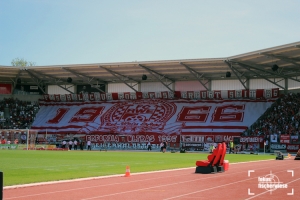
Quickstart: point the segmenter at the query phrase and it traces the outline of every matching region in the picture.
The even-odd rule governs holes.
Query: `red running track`
[[[180,200],[217,199],[228,199],[232,200],[249,199],[270,199],[274,200],[279,199],[299,199],[300,195],[300,162],[290,159],[285,160],[274,160],[233,164],[229,165],[229,170],[223,173],[211,174],[195,174],[195,168],[182,169],[147,173],[139,173],[135,174],[131,172],[131,177],[126,177],[120,175],[109,177],[55,182],[50,184],[46,183],[36,184],[32,186],[4,187],[4,200],[46,200],[50,199],[63,200],[71,199],[86,200],[92,200],[103,199],[108,200],[112,199],[133,200],[169,200],[173,199]],[[269,173],[273,177],[272,181],[265,179],[266,183],[274,184],[274,181],[279,182],[284,187],[273,191],[266,190],[265,188],[258,188],[258,184],[264,182],[259,182],[258,177],[269,178]],[[280,180],[275,181],[276,177]]]

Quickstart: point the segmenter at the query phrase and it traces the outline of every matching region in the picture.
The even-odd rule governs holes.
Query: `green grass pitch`
[[[102,151],[42,151],[34,150],[30,151],[22,150],[0,150],[0,169],[3,173],[4,179],[4,186],[8,186],[49,181],[64,180],[100,176],[120,174],[125,174],[126,166],[130,166],[130,173],[161,170],[181,168],[191,167],[195,167],[196,160],[206,160],[207,153],[178,153],[144,152],[110,151],[106,152]],[[259,160],[274,159],[274,155],[231,154],[227,154],[225,159],[232,163]]]

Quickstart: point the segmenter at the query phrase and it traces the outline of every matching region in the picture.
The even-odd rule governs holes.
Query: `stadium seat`
[[[219,160],[221,155],[223,152],[222,144],[218,144],[218,146],[213,152],[211,155],[208,155],[208,160],[196,161],[196,169],[195,173],[203,173],[201,174],[216,173],[217,171],[217,169],[216,164],[217,164]]]
[[[224,172],[224,168],[223,166],[224,160],[226,153],[226,144],[224,141],[222,144],[222,153],[218,162],[216,165],[217,167],[217,171],[220,172]]]

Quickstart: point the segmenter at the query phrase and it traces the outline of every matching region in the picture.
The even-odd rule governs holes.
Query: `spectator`
[[[30,127],[33,122],[35,118],[35,116],[39,109],[38,102],[33,102],[23,101],[16,99],[10,98],[6,98],[1,101],[0,102],[0,107],[1,119],[2,123],[0,123],[0,129],[25,129]],[[5,118],[4,114],[7,107],[10,113],[6,113],[10,116]]]
[[[147,143],[147,147],[148,151],[151,151],[152,149],[150,141]]]
[[[253,153],[257,153],[257,145],[258,144],[254,143],[252,149],[253,149]]]
[[[80,143],[80,150],[83,150],[84,144],[84,142],[82,140]]]
[[[87,142],[87,150],[90,150],[91,152],[91,141],[89,139]]]
[[[62,142],[62,148],[66,148],[66,141],[64,139]]]
[[[1,144],[6,144],[6,140],[3,138],[2,137]]]
[[[164,144],[162,141],[160,144],[160,152],[163,152],[163,148]]]
[[[257,120],[247,132],[248,135],[257,136],[262,135],[270,139],[271,135],[277,137],[277,142],[279,142],[280,136],[281,134],[298,135],[300,130],[299,124],[300,120],[300,93],[290,93],[286,95],[283,95]],[[276,141],[272,140],[271,143]]]
[[[269,142],[268,138],[265,142],[265,151],[268,152],[269,152]]]
[[[234,144],[232,140],[229,142],[229,154],[234,153],[233,151],[234,149]]]
[[[70,139],[68,143],[69,145],[69,150],[71,150],[73,145],[73,141],[71,140]]]
[[[74,140],[74,150],[77,150],[78,141],[76,140]]]
[[[248,143],[246,141],[245,148],[246,152],[248,149]]]
[[[210,153],[212,153],[215,148],[214,144],[210,144]]]
[[[167,146],[167,142],[163,142],[163,153],[167,152],[166,151]]]
[[[237,145],[234,145],[234,152],[236,155],[239,151],[239,145],[235,144]]]

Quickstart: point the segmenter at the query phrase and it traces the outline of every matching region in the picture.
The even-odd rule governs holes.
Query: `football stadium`
[[[219,197],[215,190],[224,191],[223,196],[232,196],[234,184],[245,186],[248,190],[239,193],[239,198],[250,198],[257,195],[261,196],[273,194],[291,197],[296,193],[296,186],[299,182],[297,154],[299,150],[298,124],[299,114],[300,81],[297,77],[300,60],[300,42],[284,45],[238,55],[226,58],[115,63],[105,63],[81,65],[17,67],[1,67],[1,73],[6,73],[1,78],[1,176],[4,199],[48,199],[57,197],[87,199],[133,199],[146,199],[154,198],[169,199],[185,197],[197,198],[201,195]]]

